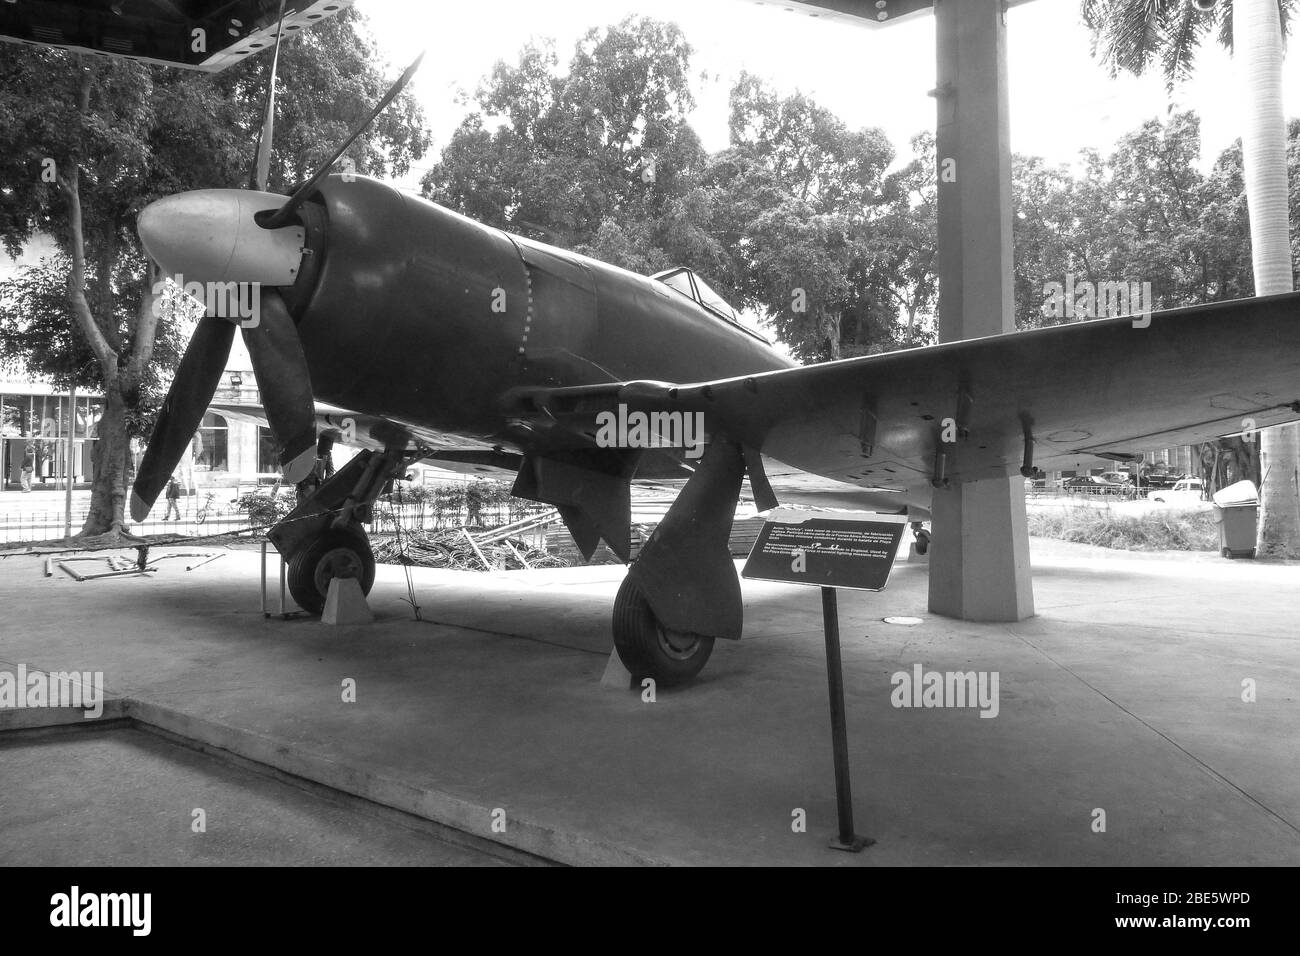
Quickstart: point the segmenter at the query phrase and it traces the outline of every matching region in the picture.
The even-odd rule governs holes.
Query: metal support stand
[[[830,587],[821,587],[827,662],[828,687],[832,732],[838,820],[838,837],[829,843],[829,848],[853,852],[859,852],[876,841],[872,838],[856,835],[854,830],[850,773],[846,726],[836,590]]]
[[[274,615],[286,620],[304,613],[300,610],[290,611],[286,609],[286,591],[287,587],[286,576],[287,563],[282,556],[277,553],[279,569],[279,603],[278,612]],[[265,619],[274,616],[268,608],[267,597],[267,575],[268,539],[263,538],[261,545],[261,609]]]

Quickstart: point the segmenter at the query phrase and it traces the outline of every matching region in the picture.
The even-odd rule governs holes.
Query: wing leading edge
[[[868,489],[888,489],[910,504],[927,506],[932,486],[1015,475],[1028,462],[1037,468],[1068,467],[1081,456],[1125,458],[1147,448],[1187,444],[1300,419],[1300,292],[1154,313],[1143,327],[1130,318],[1104,319],[695,384],[634,381],[582,387],[516,389],[505,400],[516,414],[548,414],[574,429],[590,431],[599,413],[699,413],[710,438],[720,434],[795,468]]]

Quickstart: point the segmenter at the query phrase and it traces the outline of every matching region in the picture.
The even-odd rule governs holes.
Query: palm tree
[[[1294,290],[1288,230],[1286,132],[1282,106],[1283,39],[1298,0],[1083,0],[1081,14],[1092,34],[1094,55],[1109,67],[1112,77],[1122,71],[1141,74],[1158,61],[1169,89],[1191,74],[1195,54],[1205,36],[1217,25],[1219,41],[1232,52],[1240,76],[1244,115],[1242,143],[1256,295],[1270,295]],[[1260,432],[1262,480],[1258,553],[1289,557],[1300,556],[1300,426],[1289,425]]]

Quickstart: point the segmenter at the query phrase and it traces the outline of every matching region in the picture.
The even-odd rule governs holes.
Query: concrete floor
[[[351,801],[303,789],[182,747],[137,729],[8,738],[0,734],[0,762],[6,777],[0,792],[0,866],[119,866],[124,865],[501,866],[506,862],[477,848],[449,843],[411,821],[398,821],[392,811],[378,814]]]
[[[1197,556],[1128,554],[1035,539],[1033,549],[1037,617],[1012,626],[955,622],[926,613],[926,568],[901,562],[884,593],[840,592],[840,607],[857,830],[879,841],[859,856],[827,850],[836,817],[818,589],[746,581],[746,639],[719,645],[698,682],[645,704],[638,693],[602,688],[611,602],[623,572],[619,567],[482,574],[415,569],[411,575],[425,622],[413,621],[401,568],[380,568],[371,603],[379,619],[373,625],[331,628],[311,619],[264,620],[258,609],[258,554],[238,551],[193,572],[170,560],[156,576],[77,583],[62,575],[44,579],[37,557],[0,558],[0,660],[53,670],[101,670],[129,716],[186,738],[551,859],[574,863],[770,863],[803,865],[1002,864],[1292,865],[1300,863],[1300,638],[1295,629],[1300,567]],[[982,720],[974,710],[894,708],[890,675],[916,664],[928,670],[996,671],[1001,682],[998,718]],[[13,747],[0,747],[0,802],[28,799],[30,783],[16,784]],[[90,784],[106,796],[121,792],[124,782],[103,773]],[[886,615],[916,615],[923,623],[909,627],[881,623]],[[82,816],[73,821],[91,836],[106,822]],[[1246,679],[1256,681],[1257,702],[1240,700]],[[356,681],[356,703],[341,700],[347,678]],[[1106,832],[1092,832],[1097,809],[1105,811]],[[791,828],[798,811],[806,813],[806,833]]]

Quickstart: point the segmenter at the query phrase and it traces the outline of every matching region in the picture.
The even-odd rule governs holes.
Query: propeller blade
[[[266,191],[269,174],[269,167],[274,131],[276,85],[280,45],[283,34],[283,23],[286,0],[281,0],[277,22],[276,40],[274,47],[262,127],[259,136],[252,185],[258,191]]]
[[[199,322],[184,355],[160,412],[133,486],[131,500],[131,516],[134,521],[143,521],[189,447],[216,390],[228,358],[234,334],[234,326],[224,318],[206,317]]]
[[[309,180],[299,187],[282,207],[269,215],[259,214],[257,220],[264,229],[277,229],[287,224],[296,210],[342,155],[405,87],[418,68],[423,58],[423,51],[407,68],[362,123],[357,126],[328,160],[319,167]]]
[[[315,408],[308,366],[295,324],[278,291],[262,287],[258,320],[256,326],[243,326],[243,335],[251,360],[269,425],[280,447],[279,457],[285,480],[295,484],[308,476],[316,462]]]

